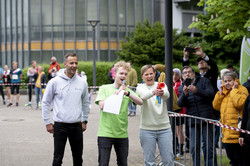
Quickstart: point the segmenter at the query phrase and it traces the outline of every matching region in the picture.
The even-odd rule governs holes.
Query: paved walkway
[[[21,95],[19,104],[19,108],[15,106],[6,108],[6,105],[2,105],[2,102],[0,98],[0,166],[47,166],[51,165],[53,154],[53,136],[46,131],[44,123],[41,116],[41,110],[37,110],[24,106],[28,99],[26,95]],[[92,107],[89,116],[89,121],[87,130],[84,134],[84,145],[83,160],[84,166],[96,166],[98,158],[97,141],[97,131],[99,120],[99,113],[98,106],[93,102],[97,95],[92,95]],[[143,166],[143,158],[139,138],[139,132],[140,112],[138,111],[136,117],[129,117],[129,125],[128,129],[129,133],[129,155],[128,160],[129,166]],[[64,166],[68,166],[72,165],[72,160],[70,147],[67,142],[63,163]],[[113,148],[110,162],[110,166],[116,166],[116,158]],[[33,103],[35,103],[35,96],[33,96]]]

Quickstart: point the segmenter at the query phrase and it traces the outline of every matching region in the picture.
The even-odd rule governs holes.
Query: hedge
[[[110,70],[113,64],[113,62],[96,62],[96,85],[99,86],[101,85],[110,83],[110,81],[108,77],[108,73]],[[91,61],[87,62],[79,62],[78,66],[78,70],[80,74],[82,70],[83,71],[84,71],[87,77],[87,81],[89,86],[92,86],[93,84],[93,62],[89,62]],[[29,67],[22,69],[23,76],[22,83],[28,83],[27,71]],[[41,65],[43,68],[46,75],[47,77],[48,75],[49,64],[38,64],[37,66]],[[60,64],[60,68],[64,68],[64,63]]]
[[[108,75],[108,73],[113,65],[115,63],[113,62],[96,62],[96,85],[99,86],[103,85],[104,84],[109,84],[110,82]],[[87,81],[89,86],[92,86],[93,84],[93,62],[91,61],[85,62],[87,61],[83,62],[79,62],[78,66],[78,70],[80,74],[82,70],[83,71],[84,71],[87,77]],[[141,66],[132,65],[133,68],[137,71],[138,77],[138,83],[141,83],[142,81],[141,75],[140,74]],[[22,83],[28,83],[28,79],[27,74],[28,67],[23,69],[22,70],[23,76]],[[49,64],[42,64],[40,65],[44,68],[44,72],[48,75],[48,72]],[[173,68],[177,68],[182,69],[182,63],[174,63],[173,66]],[[197,64],[191,64],[191,65],[198,73],[198,68]],[[225,66],[221,64],[219,64],[219,70],[222,70],[220,69],[225,68]],[[60,64],[60,68],[64,68],[64,64]],[[23,86],[21,86],[21,88],[26,88]]]

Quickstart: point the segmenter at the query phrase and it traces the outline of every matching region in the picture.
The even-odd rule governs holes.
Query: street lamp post
[[[93,91],[96,92],[96,87],[95,89],[96,83],[96,55],[95,51],[96,53],[95,46],[95,28],[100,21],[101,20],[89,20],[87,21],[91,24],[93,33],[92,32],[93,36],[92,34],[93,38],[93,87],[94,85]]]

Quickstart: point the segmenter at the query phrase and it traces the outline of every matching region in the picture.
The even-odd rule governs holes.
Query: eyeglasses
[[[186,74],[190,74],[194,72],[191,71],[187,71],[183,72],[184,76]]]

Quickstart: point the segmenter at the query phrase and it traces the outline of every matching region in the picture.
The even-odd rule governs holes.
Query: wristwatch
[[[130,91],[128,91],[126,96],[129,96],[130,95]]]
[[[84,121],[81,123],[87,124],[88,122],[89,121]]]

